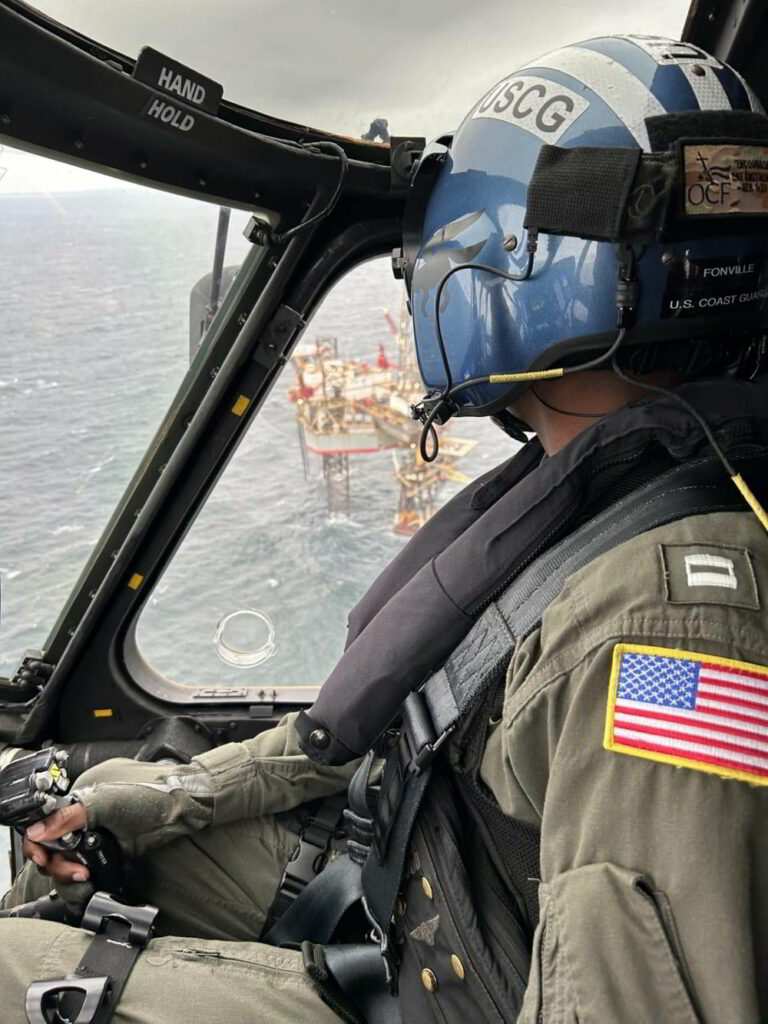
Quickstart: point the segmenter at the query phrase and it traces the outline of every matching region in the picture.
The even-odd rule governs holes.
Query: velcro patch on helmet
[[[716,142],[692,143],[684,142],[681,147],[682,164],[684,183],[684,211],[687,216],[700,216],[768,215],[768,145],[721,143]]]
[[[768,667],[689,651],[621,643],[615,646],[607,707],[603,747],[610,751],[768,786]]]

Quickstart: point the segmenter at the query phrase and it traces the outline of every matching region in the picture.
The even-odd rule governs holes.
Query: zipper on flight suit
[[[642,877],[635,880],[634,887],[641,896],[649,901],[654,910],[662,932],[665,938],[690,1004],[692,1013],[696,1020],[703,1020],[699,1007],[692,979],[672,915],[671,908],[664,903],[663,895],[652,888],[647,879]]]

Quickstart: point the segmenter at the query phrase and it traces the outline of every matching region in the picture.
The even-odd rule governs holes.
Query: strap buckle
[[[332,842],[343,816],[343,811],[346,804],[346,794],[341,794],[337,796],[325,798],[316,814],[308,820],[299,833],[297,846],[285,868],[269,917],[277,919],[319,873],[323,867],[323,862],[331,847]]]
[[[389,931],[380,925],[373,914],[364,894],[361,898],[361,904],[371,927],[371,938],[379,946],[379,950],[384,966],[386,983],[394,995],[397,991],[398,973],[396,960],[392,951]]]
[[[404,751],[407,770],[417,776],[423,773],[434,761],[440,749],[454,730],[455,725],[450,726],[439,734],[435,730],[430,710],[422,690],[410,692],[403,705],[402,714],[402,737],[405,747]]]
[[[83,999],[82,1003],[76,1017],[69,1019],[69,1024],[92,1024],[96,1015],[111,995],[111,980],[108,976],[94,977],[81,977],[71,976],[61,980],[33,982],[27,990],[25,1008],[29,1024],[46,1024],[63,1019],[58,1013],[56,1004],[60,1002],[60,997],[70,993]]]
[[[149,905],[132,906],[122,903],[106,892],[98,891],[89,901],[82,919],[82,926],[95,934],[84,956],[72,974],[60,980],[33,982],[27,990],[25,1006],[29,1024],[49,1024],[66,1021],[71,1024],[106,1024],[111,1018],[125,983],[139,955],[151,938],[158,909]]]
[[[138,948],[145,948],[152,936],[159,908],[149,905],[134,906],[121,903],[107,892],[99,891],[94,894],[86,907],[81,923],[83,928],[100,935],[109,921],[114,921],[129,927],[127,941]]]
[[[279,891],[291,899],[296,898],[301,892],[314,878],[318,874],[327,849],[326,845],[320,846],[313,843],[306,837],[306,829],[299,836],[299,841],[292,858],[286,866]]]

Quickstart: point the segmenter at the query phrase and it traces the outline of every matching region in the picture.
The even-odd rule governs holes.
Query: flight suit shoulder
[[[562,593],[548,608],[539,627],[518,644],[507,673],[502,720],[489,733],[482,774],[504,809],[533,823],[541,818],[553,765],[570,723],[575,722],[586,743],[585,715],[605,715],[618,652],[628,649],[641,652],[640,665],[645,657],[677,657],[676,665],[705,655],[749,665],[768,666],[768,536],[751,513],[716,513],[692,517],[651,530],[603,554],[569,578]],[[602,745],[602,737],[593,731],[586,746]]]
[[[562,593],[547,610],[536,634],[521,644],[511,664],[508,680],[509,714],[539,688],[570,673],[594,651],[608,643],[626,641],[664,648],[682,648],[744,660],[768,661],[768,536],[751,511],[696,515],[650,530],[608,551],[570,577]]]
[[[625,1006],[637,1007],[637,1020],[757,1021],[754,965],[768,934],[768,916],[757,911],[761,899],[743,897],[761,890],[768,856],[768,630],[768,536],[750,512],[698,515],[652,530],[613,549],[572,575],[535,630],[519,644],[508,673],[502,721],[490,733],[481,775],[505,812],[540,826],[540,919],[529,1000],[520,1021],[536,1020],[536,1008],[567,989],[567,1002],[585,1008],[579,1020],[620,1020]],[[702,921],[717,921],[716,931],[702,926]]]

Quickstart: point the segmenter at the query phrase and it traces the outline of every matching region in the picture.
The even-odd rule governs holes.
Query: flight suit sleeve
[[[334,768],[316,764],[300,752],[294,726],[295,714],[289,714],[274,728],[241,743],[228,743],[193,758],[189,765],[161,765],[116,758],[89,769],[77,781],[73,794],[85,807],[89,827],[104,827],[114,834],[127,856],[135,856],[206,827],[289,810],[305,802],[344,790],[357,764]]]
[[[758,1024],[768,999],[768,984],[760,967],[768,926],[765,913],[768,822],[768,542],[746,515],[725,513],[696,517],[652,531],[610,552],[573,576],[536,631],[520,645],[509,671],[502,719],[489,736],[481,774],[506,813],[541,826],[540,922],[535,934],[531,975],[519,1024],[595,1024],[629,1019],[689,1024],[730,1020]]]

